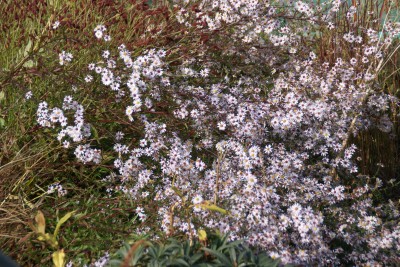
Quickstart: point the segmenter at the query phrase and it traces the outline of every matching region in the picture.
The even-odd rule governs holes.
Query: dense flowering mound
[[[40,103],[37,114],[40,126],[58,128],[58,139],[68,149],[72,149],[77,159],[86,164],[99,164],[111,159],[114,167],[109,167],[110,174],[103,179],[109,194],[128,194],[137,204],[137,213],[142,221],[155,220],[168,235],[180,230],[192,238],[202,226],[230,233],[234,239],[246,239],[249,244],[261,247],[284,263],[329,265],[349,262],[354,264],[396,261],[400,247],[400,227],[395,222],[399,215],[391,201],[384,221],[379,215],[386,207],[386,202],[376,207],[369,196],[374,187],[369,177],[359,172],[355,155],[358,148],[351,141],[352,136],[367,129],[377,128],[386,133],[392,132],[391,107],[398,105],[398,99],[385,93],[378,82],[380,71],[396,50],[395,39],[399,36],[400,24],[385,19],[378,27],[360,27],[358,18],[364,6],[348,6],[340,1],[325,1],[319,6],[313,1],[205,1],[195,3],[174,3],[175,17],[185,30],[179,34],[188,35],[201,45],[197,50],[187,51],[178,42],[138,51],[130,50],[123,44],[103,50],[96,61],[88,65],[88,73],[75,83],[73,93],[66,95],[60,107],[51,107],[45,102]],[[88,108],[88,113],[100,110],[117,123],[113,145],[102,147],[99,142],[90,142],[94,125],[101,124],[86,117],[84,99],[92,97],[103,106]],[[93,37],[106,42],[112,38],[103,24],[94,29]],[[312,44],[323,37],[330,38],[332,46],[325,50],[315,51]],[[67,50],[59,54],[60,65],[67,67],[75,58]],[[80,87],[95,87],[93,95],[80,95]],[[59,184],[49,189],[66,193]]]

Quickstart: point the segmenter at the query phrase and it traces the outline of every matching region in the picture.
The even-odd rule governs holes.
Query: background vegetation
[[[99,166],[80,163],[56,141],[55,134],[38,126],[36,118],[37,103],[45,99],[50,103],[59,104],[63,96],[72,90],[72,84],[82,90],[80,101],[85,105],[88,114],[98,125],[92,124],[93,141],[105,147],[114,145],[109,134],[125,127],[133,127],[124,117],[123,111],[119,114],[108,114],[106,110],[96,111],[95,106],[119,105],[113,101],[113,95],[106,94],[99,89],[86,85],[84,81],[72,81],[70,77],[81,77],[99,52],[110,47],[116,47],[123,43],[138,56],[146,49],[168,47],[170,64],[177,66],[193,54],[211,55],[219,57],[223,67],[229,68],[238,59],[217,53],[229,49],[230,44],[224,43],[223,36],[230,33],[221,31],[221,40],[213,39],[213,46],[206,45],[209,35],[196,33],[196,28],[186,29],[172,16],[176,11],[173,5],[166,2],[91,0],[68,1],[46,0],[7,0],[0,7],[1,17],[0,30],[0,69],[0,248],[23,266],[51,266],[54,250],[63,249],[68,258],[82,264],[88,264],[102,257],[106,251],[114,254],[126,240],[129,244],[125,250],[140,239],[157,237],[164,242],[168,237],[153,224],[151,216],[144,225],[139,219],[132,199],[121,195],[109,197],[105,187],[101,180],[108,175],[113,158],[108,154]],[[396,198],[400,193],[400,179],[399,106],[392,106],[390,119],[394,125],[394,130],[389,135],[375,129],[361,132],[352,140],[361,148],[358,152],[361,173],[375,179],[379,177],[385,185],[374,192],[373,199],[377,204],[386,199]],[[343,58],[351,57],[343,44],[335,42],[335,31],[322,34],[315,33],[315,40],[310,44],[322,62],[333,60],[338,56],[331,52],[340,50]],[[400,65],[399,53],[395,53],[385,65],[379,78],[379,82],[385,92],[395,97],[399,97]],[[53,246],[38,240],[34,230],[38,224],[37,215],[39,210],[43,213],[48,231],[53,233],[57,224],[64,215],[74,210],[74,215],[63,223],[57,236],[58,244]],[[380,16],[375,19],[358,12],[354,17],[359,27],[378,25],[388,11],[388,1],[367,1],[359,1],[363,6],[360,10],[375,9]],[[109,43],[99,43],[93,36],[93,29],[103,23],[112,37]],[[60,182],[69,193],[67,198],[47,193],[48,186]],[[59,66],[58,55],[62,50],[70,51],[76,59],[67,67]],[[184,135],[191,136],[191,131],[185,132],[184,124],[177,121],[175,125]],[[164,105],[165,117],[170,118],[171,107],[167,101]],[[88,93],[102,96],[101,100],[85,98]],[[57,19],[61,24],[59,31],[50,30]],[[25,99],[28,92],[33,92],[33,101]],[[216,255],[208,257],[211,261],[221,259]],[[351,27],[344,23],[337,31]],[[340,21],[345,14],[339,14],[336,20]],[[114,117],[121,117],[120,121],[114,121]],[[177,240],[186,238],[178,235]],[[194,3],[189,8],[197,8]],[[132,128],[133,133],[140,130]],[[146,203],[151,207],[155,203]],[[140,233],[146,229],[146,235]],[[224,76],[222,72],[215,75]]]

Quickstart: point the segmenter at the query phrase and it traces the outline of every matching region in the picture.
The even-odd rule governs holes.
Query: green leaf
[[[191,265],[189,264],[184,260],[182,259],[173,259],[169,261],[167,266],[188,266],[188,267]]]
[[[100,142],[99,135],[97,130],[92,124],[91,127],[92,131],[93,129],[94,138],[99,144]]]
[[[222,208],[221,208],[214,204],[210,204],[209,200],[204,202],[200,204],[198,204],[195,206],[208,210],[218,212],[225,215],[229,214],[230,213],[226,210]]]
[[[106,266],[112,267],[116,266],[115,267],[119,266],[117,267],[121,266],[122,262],[120,259],[112,259],[107,263],[109,264]]]
[[[268,267],[275,267],[279,266],[280,261],[279,259],[275,260],[271,258],[265,254],[262,254],[258,255],[257,263],[260,263],[257,265],[261,266]],[[284,265],[287,266],[289,265]]]
[[[141,245],[143,246],[139,246],[136,250],[133,257],[131,258],[131,262],[130,260],[132,266],[136,266],[141,258],[142,258],[144,253],[145,247],[145,246]]]
[[[229,253],[231,261],[233,262],[237,262],[237,258],[235,249],[233,248],[235,247],[233,247],[229,249]]]
[[[28,43],[25,48],[23,52],[23,56],[25,57],[28,56],[30,51],[31,51],[32,45],[33,44],[32,40],[29,40]]]
[[[222,250],[233,248],[231,247],[236,247],[243,243],[243,241],[242,240],[238,240],[234,241],[228,243],[227,236],[224,236],[223,241],[222,239],[223,243],[218,249],[220,251],[224,251]]]
[[[36,64],[37,63],[32,60],[29,60],[27,61],[22,65],[27,68],[31,68],[35,66]]]
[[[179,196],[182,198],[180,199],[184,199],[184,197],[180,190],[178,188],[174,186],[172,186],[172,190]]]
[[[63,224],[77,211],[74,211],[70,212],[65,215],[60,219],[56,226],[56,228],[53,235],[54,237],[55,238],[56,238],[60,228],[62,224]]]
[[[192,265],[196,263],[198,261],[203,257],[203,254],[201,253],[196,253],[198,254],[194,254],[191,258],[190,256],[189,263],[191,265]]]
[[[205,251],[214,256],[225,266],[234,266],[233,262],[232,262],[223,254],[214,250],[213,250],[206,248],[200,248],[204,251]]]
[[[0,126],[1,128],[5,126],[5,120],[2,118],[0,118]]]

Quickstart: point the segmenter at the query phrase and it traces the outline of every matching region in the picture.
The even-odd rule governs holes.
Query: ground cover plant
[[[200,238],[200,242],[187,240],[183,242],[173,239],[168,239],[165,243],[155,244],[142,240],[138,241],[132,246],[126,245],[117,252],[118,256],[114,259],[109,261],[110,266],[260,266],[271,267],[280,265],[278,259],[273,260],[264,253],[256,253],[241,243],[243,242],[239,240],[232,242],[228,242],[228,236],[221,237],[215,236],[208,239],[206,236]]]
[[[395,1],[341,0],[316,1],[255,0],[141,1],[21,1],[5,1],[1,37],[6,41],[1,47],[0,102],[1,150],[0,154],[1,202],[0,248],[24,266],[104,266],[108,264],[134,264],[185,265],[193,255],[218,266],[228,266],[239,254],[257,267],[256,258],[266,253],[271,263],[302,265],[340,265],[375,266],[399,263],[400,236],[399,213],[399,140],[398,136],[400,23],[398,19],[399,3]],[[206,233],[229,234],[230,241],[239,240],[233,249],[221,250],[205,242]],[[154,245],[143,239],[160,242]],[[180,241],[167,241],[170,236]]]

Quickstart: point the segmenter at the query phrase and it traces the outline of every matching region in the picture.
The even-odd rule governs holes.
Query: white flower
[[[209,73],[209,69],[207,68],[204,69],[200,71],[200,76],[203,77],[208,77]]]
[[[264,153],[269,154],[273,151],[273,149],[271,145],[269,144],[270,145],[266,145],[264,149]]]
[[[109,35],[104,35],[104,39],[103,37],[104,41],[106,41],[107,42],[111,40],[111,36]]]
[[[126,114],[131,122],[132,120],[133,122],[132,112],[133,114],[134,108],[133,106],[128,106],[126,109]]]
[[[147,216],[144,212],[144,209],[143,208],[138,206],[135,211],[138,215],[140,220],[143,221],[147,218]]]
[[[118,141],[122,140],[123,136],[124,138],[124,133],[120,131],[118,131],[115,135],[115,139]]]
[[[195,163],[196,168],[200,171],[204,170],[205,166],[206,166],[204,162],[199,158],[198,158]]]
[[[302,206],[300,204],[296,203],[292,205],[288,210],[292,215],[292,216],[296,216],[297,217],[300,213],[302,210]]]
[[[70,146],[70,142],[66,140],[63,142],[63,147],[65,148],[69,148]]]
[[[105,26],[100,24],[101,25],[97,25],[94,29],[95,33],[97,31],[101,31],[102,32],[106,31],[106,27]]]
[[[59,21],[55,21],[52,26],[52,27],[54,30],[58,28],[60,24],[60,22]]]
[[[193,198],[192,202],[194,202],[192,203],[196,205],[202,203],[203,201],[203,199],[201,195],[197,195]]]
[[[71,53],[68,53],[64,51],[62,51],[59,55],[59,63],[60,65],[64,65],[69,62],[71,62],[73,57]]]
[[[226,123],[222,121],[218,123],[217,126],[219,130],[224,131],[226,128]]]
[[[32,96],[32,94],[33,96],[32,91],[28,91],[25,95],[25,99],[29,100]]]
[[[147,144],[147,140],[145,139],[141,139],[140,141],[140,145],[141,147],[145,147]]]
[[[257,179],[253,174],[249,173],[246,176],[248,184],[248,185],[252,187],[253,186],[257,183]]]
[[[280,256],[278,253],[274,252],[270,252],[269,256],[274,260],[279,258]]]
[[[87,75],[85,78],[85,82],[89,83],[90,82],[94,79],[93,78],[91,75]]]
[[[95,31],[95,36],[97,39],[101,39],[103,36],[103,32],[99,30],[97,31]]]
[[[252,146],[249,150],[249,152],[248,152],[251,159],[255,159],[258,158],[259,148],[258,146]]]
[[[110,56],[110,52],[108,50],[104,50],[106,51],[103,51],[102,55],[104,58],[108,58]]]

